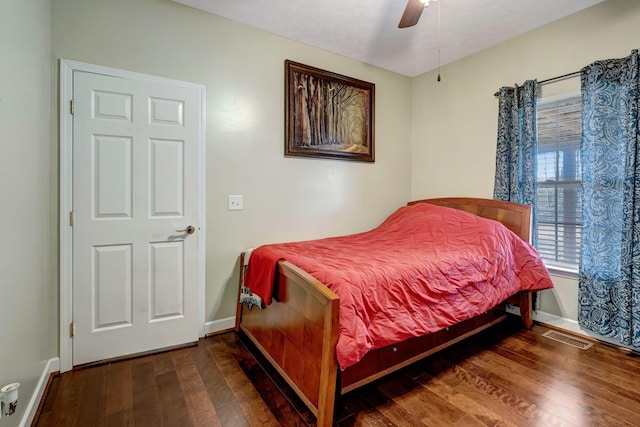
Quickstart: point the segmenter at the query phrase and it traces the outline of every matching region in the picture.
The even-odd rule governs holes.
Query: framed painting
[[[375,85],[367,82],[286,60],[285,65],[285,156],[299,156],[329,158],[369,162],[375,162],[374,144],[374,127]]]

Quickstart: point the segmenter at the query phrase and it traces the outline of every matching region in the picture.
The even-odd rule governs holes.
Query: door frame
[[[205,201],[206,187],[205,172],[206,160],[205,156],[206,120],[206,86],[197,84],[129,71],[64,59],[60,59],[59,64],[59,189],[59,281],[60,285],[59,302],[59,337],[60,373],[73,369],[73,341],[70,335],[70,326],[73,320],[73,228],[70,223],[70,214],[73,209],[73,122],[70,108],[73,97],[73,72],[78,71],[99,74],[133,80],[140,80],[199,89],[201,115],[198,141],[199,147],[199,178],[200,190],[198,196],[200,227],[198,254],[199,267],[198,276],[198,336],[203,337],[205,333],[205,267],[206,205]]]

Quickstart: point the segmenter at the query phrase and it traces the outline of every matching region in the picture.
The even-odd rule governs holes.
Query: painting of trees
[[[356,160],[373,161],[373,116],[374,84],[364,82],[287,61],[287,137],[285,154],[330,157],[340,157]]]

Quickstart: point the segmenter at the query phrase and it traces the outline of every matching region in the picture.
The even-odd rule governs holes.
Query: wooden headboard
[[[500,222],[527,242],[531,243],[532,210],[530,206],[511,202],[477,198],[454,197],[450,198],[438,198],[419,200],[409,202],[408,205],[419,203],[428,203],[448,207],[465,211],[487,218],[496,220]]]

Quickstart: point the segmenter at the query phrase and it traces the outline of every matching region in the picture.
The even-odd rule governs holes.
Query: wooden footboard
[[[236,328],[243,331],[317,417],[319,427],[332,425],[337,382],[337,364],[335,349],[338,337],[338,297],[324,285],[308,274],[297,267],[285,261],[280,261],[278,282],[279,294],[286,296],[280,301],[274,300],[266,309],[240,307]]]

